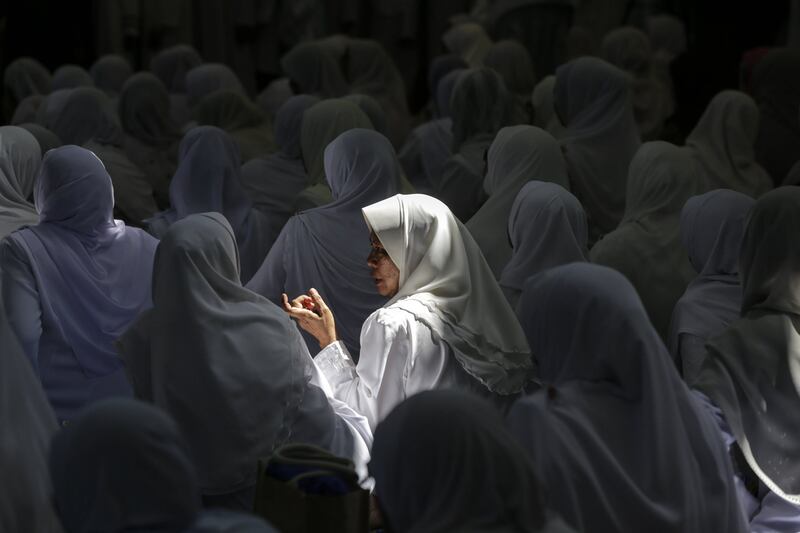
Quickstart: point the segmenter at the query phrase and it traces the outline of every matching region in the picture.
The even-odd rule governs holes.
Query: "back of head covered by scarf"
[[[192,128],[184,137],[179,146],[179,166],[170,184],[169,191],[171,208],[146,221],[148,230],[157,237],[163,235],[171,224],[193,213],[216,212],[223,214],[234,229],[241,257],[241,278],[246,282],[257,270],[276,237],[277,231],[261,213],[252,209],[252,205],[241,183],[241,163],[238,147],[229,134],[211,125]]]
[[[39,217],[35,208],[28,200],[33,191],[35,178],[39,170],[41,162],[41,153],[39,145],[34,136],[25,130],[15,126],[1,126],[0,131],[0,237],[4,237],[23,226],[34,225],[39,222]]]
[[[754,147],[759,129],[759,111],[753,99],[742,92],[731,90],[724,90],[713,97],[697,124],[686,140],[686,146],[692,149],[695,156],[702,165],[709,188],[729,188],[756,198],[773,187],[770,176],[756,160]]]
[[[653,530],[663,532],[697,533],[710,531],[747,532],[734,488],[732,468],[714,421],[693,398],[681,380],[632,285],[620,274],[603,266],[575,263],[548,270],[526,281],[517,311],[539,368],[539,377],[548,390],[524,397],[513,406],[508,417],[509,426],[531,456],[548,492],[547,505],[580,531],[592,532]]]
[[[529,124],[531,120],[529,107],[531,94],[536,84],[536,78],[530,53],[522,44],[514,40],[504,40],[495,43],[490,47],[484,61],[485,66],[491,68],[500,74],[508,90],[514,97],[513,123],[524,124]]]
[[[51,149],[59,147],[63,144],[59,138],[54,133],[43,126],[35,123],[21,123],[18,127],[27,131],[35,137],[40,147],[40,151],[42,156]]]
[[[190,449],[174,421],[161,410],[141,402],[129,399],[111,399],[93,405],[54,436],[50,453],[50,474],[53,483],[55,504],[66,533],[81,533],[93,531],[128,531],[133,532],[156,531],[163,533],[209,533],[236,530],[268,533],[274,530],[256,517],[221,511],[202,511],[197,474],[190,458]]]
[[[526,183],[532,180],[552,182],[569,189],[566,167],[558,142],[549,133],[533,126],[520,125],[502,128],[489,148],[487,160],[488,168],[483,187],[489,198],[466,225],[482,252],[491,269],[498,278],[511,257],[512,248],[506,237],[510,210],[519,192]]]
[[[800,223],[800,188],[790,186],[770,191],[757,200],[748,216],[739,259],[740,276],[743,290],[741,313],[742,319],[732,324],[728,330],[707,344],[708,355],[696,386],[708,396],[721,410],[749,467],[766,487],[782,498],[796,505],[800,503],[800,446],[798,442],[800,363],[798,324],[800,313],[800,293],[797,289],[797,273],[800,268],[800,250],[794,232]]]
[[[368,316],[385,303],[386,299],[377,293],[367,262],[370,251],[369,232],[360,209],[396,194],[400,168],[393,148],[385,137],[371,130],[357,128],[342,133],[325,148],[325,167],[333,198],[330,204],[302,212],[287,223],[274,248],[278,252],[267,257],[263,271],[259,271],[248,284],[249,288],[274,301],[279,301],[281,293],[304,294],[312,287],[316,288],[331,308],[336,310],[336,322],[340,337],[356,360],[359,356],[361,327]],[[281,287],[273,286],[268,276],[274,262],[280,263],[285,277]],[[316,349],[316,343],[309,339],[309,347]]]
[[[119,98],[118,107],[119,120],[125,134],[150,147],[166,150],[178,141],[179,135],[179,129],[170,116],[170,103],[169,94],[163,83],[154,75],[148,72],[139,72],[129,78],[122,87]]]
[[[678,18],[674,16],[666,14],[658,15],[647,17],[645,24],[646,30],[651,43],[654,55],[658,58],[669,62],[687,51],[687,40],[685,24]]]
[[[112,344],[139,313],[151,304],[149,288],[151,281],[152,263],[157,241],[142,231],[112,219],[113,195],[111,179],[100,161],[91,151],[70,145],[48,151],[43,160],[34,191],[35,203],[40,216],[40,224],[14,232],[9,238],[24,251],[36,282],[44,321],[53,324],[61,334],[88,378],[99,378],[122,371],[122,365]],[[27,354],[35,359],[38,354]]]
[[[120,340],[119,346],[137,396],[151,401],[172,415],[185,436],[199,475],[201,491],[206,495],[228,494],[255,485],[257,460],[288,441],[304,441],[331,449],[338,422],[321,392],[310,385],[313,364],[292,321],[276,306],[240,285],[239,256],[232,228],[220,213],[199,213],[175,223],[163,237],[156,252],[152,290],[154,308],[143,315]]]
[[[484,59],[488,53],[492,43],[484,28],[478,24],[473,22],[465,22],[454,26],[444,33],[442,37],[442,41],[446,49],[450,52],[456,54],[462,58],[470,68],[480,67],[483,63]]]
[[[453,136],[454,152],[458,151],[465,143],[479,139],[490,142],[499,130],[509,122],[512,109],[512,98],[501,77],[497,72],[486,67],[467,69],[461,73],[452,91],[450,102],[450,112],[453,119]]]
[[[648,36],[638,28],[629,26],[614,29],[606,35],[602,42],[602,55],[605,60],[631,75],[633,110],[642,140],[650,140],[658,138],[663,128],[664,122],[674,111],[668,89],[655,75],[651,46]]]
[[[565,128],[561,122],[555,110],[554,103],[554,90],[556,79],[555,75],[549,75],[540,81],[535,87],[531,96],[531,102],[533,110],[533,125],[541,128],[547,131],[559,141],[565,132]]]
[[[132,76],[134,71],[128,60],[121,56],[114,54],[107,54],[97,59],[90,68],[89,72],[93,80],[96,87],[112,97],[120,93],[126,80]]]
[[[564,264],[588,261],[588,229],[586,215],[579,201],[562,186],[542,181],[531,181],[523,186],[513,203],[508,218],[508,234],[513,250],[511,258],[499,277],[499,284],[514,309],[527,279],[545,270]]]
[[[345,76],[337,59],[324,45],[317,41],[298,43],[287,53],[281,58],[281,66],[285,74],[300,93],[307,94],[321,98],[336,98],[342,96],[348,92],[348,85],[345,80]]]
[[[721,333],[740,316],[742,291],[739,275],[738,261],[747,215],[754,203],[753,199],[741,193],[725,189],[719,189],[688,199],[681,213],[681,240],[691,263],[698,277],[690,283],[685,293],[676,304],[673,312],[668,345],[674,357],[679,357],[681,335],[690,335],[698,338],[704,342]],[[694,378],[685,374],[684,378],[689,382]],[[687,361],[683,365],[686,370]]]
[[[434,337],[447,344],[464,370],[493,392],[504,395],[518,393],[533,375],[533,369],[527,343],[512,310],[507,302],[479,248],[468,231],[441,201],[426,195],[413,194],[395,196],[364,208],[363,212],[370,230],[374,231],[399,271],[399,291],[385,306],[406,311],[429,328]]]
[[[69,89],[81,87],[94,87],[94,81],[89,73],[82,67],[72,64],[67,64],[61,66],[54,71],[51,83],[51,90],[54,91],[61,89]]]
[[[194,115],[198,125],[209,125],[217,127],[226,131],[233,137],[239,147],[243,162],[247,161],[274,151],[274,141],[271,127],[262,111],[239,91],[229,90],[218,90],[202,99],[195,108]]]
[[[631,161],[628,174],[625,216],[618,227],[595,244],[590,255],[592,262],[616,269],[628,278],[637,291],[657,332],[666,340],[674,306],[695,274],[680,240],[680,216],[684,205],[690,197],[702,191],[704,187],[697,165],[687,150],[662,141],[643,143]]]
[[[625,209],[626,184],[629,164],[641,144],[633,113],[629,77],[623,71],[597,58],[583,57],[557,67],[554,91],[554,106],[566,129],[560,140],[567,164],[571,192],[583,203],[588,216],[591,240],[614,229],[622,219]]]
[[[186,73],[186,82],[187,103],[192,108],[196,107],[204,98],[217,91],[226,90],[237,92],[243,95],[245,94],[245,90],[237,75],[226,65],[218,63],[206,63],[193,68]]]
[[[760,113],[759,130],[755,145],[756,159],[771,176],[775,184],[780,184],[791,168],[800,158],[800,125],[797,110],[800,105],[800,51],[787,48],[778,48],[771,51],[759,62],[754,71],[751,83],[753,96],[759,108]]]
[[[387,530],[403,533],[408,532],[482,531],[568,532],[568,528],[559,520],[548,521],[543,491],[533,467],[524,450],[513,438],[492,406],[474,395],[448,390],[420,392],[403,401],[377,426],[370,471],[376,482],[375,492]]]
[[[434,106],[434,114],[438,117],[449,116],[449,112],[445,112],[443,108],[449,109],[450,94],[442,106],[437,97],[439,84],[444,77],[456,70],[463,70],[468,68],[467,64],[461,57],[456,54],[445,54],[435,57],[431,62],[428,69],[428,86],[430,97]]]
[[[56,418],[38,379],[24,353],[14,338],[7,321],[3,320],[0,324],[0,338],[4,351],[0,359],[0,451],[0,470],[3,474],[0,480],[0,530],[10,532],[25,531],[49,533],[58,533],[60,529],[52,503],[52,488],[48,471],[47,457],[51,439],[57,428]]]
[[[38,115],[38,111],[42,104],[46,99],[46,95],[34,94],[24,98],[23,100],[18,103],[10,118],[10,125],[19,125],[28,122],[35,122]]]
[[[173,46],[163,50],[157,54],[151,59],[149,67],[151,72],[160,79],[170,94],[186,92],[186,76],[189,71],[202,64],[202,59],[196,50],[188,45],[183,44]]]
[[[303,163],[301,144],[301,128],[305,111],[320,101],[317,97],[306,95],[297,95],[290,98],[279,110],[274,121],[274,137],[278,151],[261,158],[256,158],[245,163],[242,168],[242,183],[256,207],[264,212],[271,218],[279,221],[277,227],[281,227],[295,211],[295,204],[300,193],[310,185],[309,178]]]
[[[391,121],[378,101],[374,98],[366,94],[352,93],[341,98],[357,105],[367,116],[373,126],[374,130],[391,139],[388,134],[388,128]]]
[[[269,83],[255,98],[255,102],[258,106],[267,116],[270,122],[274,123],[277,113],[281,106],[287,102],[294,94],[292,90],[290,80],[285,77],[278,78]]]
[[[50,72],[38,61],[29,57],[20,57],[10,62],[3,72],[3,111],[6,118],[10,118],[12,114],[22,101],[31,96],[48,94],[51,90],[52,78]]]

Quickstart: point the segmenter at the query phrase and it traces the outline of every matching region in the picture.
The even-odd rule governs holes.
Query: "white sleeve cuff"
[[[335,341],[321,350],[314,359],[314,362],[330,383],[334,390],[341,384],[357,378],[356,367],[345,345],[340,341]]]

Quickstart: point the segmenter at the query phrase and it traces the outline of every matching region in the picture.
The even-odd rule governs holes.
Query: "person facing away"
[[[415,194],[395,196],[366,207],[363,212],[371,233],[372,251],[367,258],[377,292],[390,300],[370,315],[362,326],[360,340],[362,357],[355,366],[344,344],[339,341],[333,312],[315,289],[290,301],[284,294],[284,309],[318,340],[322,350],[314,360],[332,384],[336,396],[367,417],[373,429],[401,400],[423,390],[443,388],[463,389],[487,396],[501,405],[521,390],[532,376],[532,365],[525,340],[513,314],[472,236],[443,203],[429,196]]]
[[[275,533],[274,529],[258,517],[224,510],[202,510],[197,471],[192,462],[188,443],[171,417],[160,409],[132,399],[108,399],[93,405],[53,437],[49,455],[49,470],[52,481],[54,502],[66,533],[142,531],[156,531],[160,533],[220,533],[233,531],[245,533]]]
[[[111,179],[100,161],[91,151],[69,145],[49,151],[44,157],[33,194],[41,222],[14,232],[0,243],[0,276],[2,280],[2,298],[6,319],[35,371],[60,422],[68,421],[86,405],[107,396],[132,394],[121,363],[112,344],[139,313],[151,305],[150,289],[153,259],[157,241],[149,235],[112,218],[113,198]]]
[[[117,344],[137,398],[152,402],[172,415],[186,438],[197,469],[205,505],[239,509],[252,509],[255,490],[257,461],[288,441],[314,444],[364,466],[372,437],[365,419],[332,398],[329,386],[316,370],[295,326],[278,307],[240,285],[240,259],[234,230],[222,214],[199,212],[174,223],[160,241],[154,262],[152,287],[153,308],[141,315]]]
[[[35,208],[28,200],[34,188],[34,182],[41,164],[41,154],[39,145],[34,136],[22,128],[14,126],[1,126],[0,131],[0,239],[24,226],[38,224],[39,216]]]
[[[520,320],[537,362],[543,390],[519,399],[506,419],[512,432],[532,459],[547,494],[549,507],[564,517],[568,524],[585,533],[617,531],[649,531],[691,533],[718,531],[743,533],[748,531],[735,492],[730,461],[712,420],[684,385],[632,285],[621,274],[609,268],[585,263],[573,263],[548,270],[527,280],[518,307]]]
[[[356,128],[342,133],[325,148],[325,172],[334,200],[330,204],[300,212],[288,221],[260,268],[247,284],[247,288],[280,305],[282,293],[295,294],[303,293],[310,287],[316,287],[330,305],[339,310],[337,317],[338,330],[342,341],[357,362],[360,350],[359,335],[365,319],[386,302],[386,298],[377,293],[368,267],[363,259],[369,252],[369,232],[362,213],[364,207],[396,194],[400,169],[393,147],[386,137],[371,130]],[[316,353],[320,347],[314,337],[305,334],[310,353]]]

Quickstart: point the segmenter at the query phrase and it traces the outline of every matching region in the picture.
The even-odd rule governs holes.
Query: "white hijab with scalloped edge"
[[[363,212],[368,225],[376,234],[400,272],[399,291],[384,307],[400,308],[412,314],[450,347],[463,368],[492,391],[501,394],[518,393],[532,376],[533,368],[525,336],[480,250],[464,225],[460,223],[442,202],[427,195],[413,194],[395,196],[366,207]]]

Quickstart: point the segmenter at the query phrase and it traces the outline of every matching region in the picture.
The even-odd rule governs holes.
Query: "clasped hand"
[[[299,296],[290,301],[287,295],[283,292],[282,296],[284,309],[289,316],[297,321],[301,328],[313,336],[320,343],[320,348],[324,348],[333,342],[337,340],[337,336],[333,314],[321,297],[316,289],[311,288],[308,294]]]

